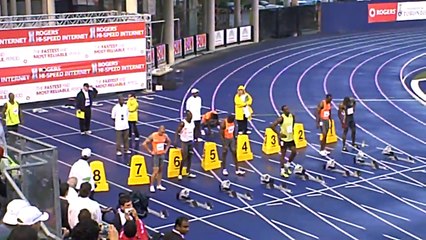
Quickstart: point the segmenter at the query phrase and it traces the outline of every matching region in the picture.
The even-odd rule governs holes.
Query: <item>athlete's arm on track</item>
[[[276,127],[283,122],[283,118],[282,117],[278,117],[270,126],[270,128],[274,130],[278,135],[278,136],[280,135],[280,131],[278,131],[277,132]]]
[[[181,132],[184,126],[184,123],[182,122],[180,122],[176,131],[175,136],[174,142],[177,147],[177,142],[178,136]]]
[[[225,138],[225,133],[226,125],[225,123],[226,119],[225,119],[221,122],[220,123],[220,132],[221,140],[223,141]]]
[[[342,123],[344,123],[345,112],[344,114],[345,108],[343,102],[339,105],[338,115],[341,122]]]
[[[151,151],[148,146],[148,143],[151,143],[153,140],[152,134],[147,138],[146,138],[144,142],[143,141],[142,145],[146,150],[147,152],[151,153]]]
[[[317,109],[316,115],[316,119],[317,125],[319,125],[320,117],[320,113],[323,107],[324,107],[323,102],[324,101],[321,101],[318,106]]]
[[[167,134],[165,134],[166,138],[166,146],[167,144],[165,151],[167,152],[169,149],[171,145],[171,141]]]

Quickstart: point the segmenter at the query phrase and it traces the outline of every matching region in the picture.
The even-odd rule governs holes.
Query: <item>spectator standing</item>
[[[9,99],[4,106],[3,111],[3,121],[5,121],[5,124],[7,128],[7,131],[11,131],[18,132],[19,126],[23,121],[21,109],[19,103],[15,100],[15,96],[13,93],[9,93]]]
[[[194,140],[197,141],[201,141],[202,139],[200,138],[201,134],[201,116],[202,100],[200,96],[199,95],[199,90],[195,88],[191,89],[192,96],[187,99],[186,106],[186,110],[190,111],[192,114],[192,119],[195,125],[194,134]]]
[[[69,178],[76,178],[77,182],[76,183],[76,189],[80,189],[80,187],[83,183],[88,182],[91,186],[93,191],[95,188],[95,183],[93,177],[93,173],[88,162],[91,156],[91,149],[87,148],[86,148],[82,150],[81,154],[81,158],[75,162],[72,166],[69,174]]]
[[[157,181],[157,189],[161,191],[165,191],[167,189],[161,185],[163,163],[165,159],[165,156],[171,144],[171,141],[167,134],[164,126],[160,126],[157,132],[152,133],[143,143],[144,148],[153,156],[153,172],[151,176],[151,181],[150,192],[155,192],[154,182]],[[152,150],[148,147],[148,143],[152,143]]]
[[[120,194],[119,199],[119,207],[115,216],[114,223],[113,223],[118,232],[121,232],[122,228],[126,221],[126,212],[129,212],[132,208],[133,210],[133,205],[131,196],[128,194]]]
[[[91,108],[93,103],[93,99],[97,97],[98,91],[87,83],[84,83],[83,88],[77,95],[76,98],[76,109],[84,113],[84,118],[79,118],[80,131],[82,135],[87,134],[91,134],[90,128],[91,118]]]
[[[89,198],[91,191],[91,185],[86,182],[82,184],[79,193],[79,197],[69,203],[68,214],[68,219],[71,230],[72,229],[76,226],[79,221],[78,218],[78,214],[79,216],[81,210],[84,209],[88,209],[92,216],[92,219],[99,223],[99,225],[102,221],[102,216],[101,209],[99,203]]]
[[[183,240],[185,239],[185,235],[188,233],[189,229],[189,219],[185,217],[180,217],[176,219],[174,229],[170,232],[166,233],[163,238],[163,240]]]
[[[252,97],[245,91],[245,87],[241,85],[238,89],[237,93],[234,98],[235,110],[235,119],[237,120],[238,126],[238,133],[241,134],[249,134],[252,132],[248,130],[248,120],[251,120],[251,118],[253,111],[251,107],[252,103]]]
[[[119,235],[119,239],[122,240],[149,240],[149,236],[144,224],[139,218],[137,213],[135,209],[131,209],[125,213],[125,217],[126,221]]]
[[[131,153],[129,149],[129,110],[128,106],[124,103],[124,99],[121,95],[118,99],[118,103],[113,107],[111,115],[112,119],[114,120],[116,133],[116,145],[117,155],[120,156],[122,155],[122,146],[124,146],[124,152],[128,154],[130,154]]]
[[[138,118],[138,113],[139,105],[135,94],[134,93],[130,93],[128,97],[127,106],[129,110],[129,118],[128,116],[129,122],[129,134],[131,138],[133,132],[135,139],[133,140],[138,141],[139,139],[139,134],[137,126]]]
[[[60,200],[61,214],[62,228],[66,228],[66,229],[70,230],[69,222],[68,221],[68,211],[69,203],[66,197],[68,194],[69,189],[69,185],[66,183],[61,183],[60,188]]]
[[[1,236],[7,236],[14,229],[15,229],[18,224],[17,219],[20,210],[30,205],[27,201],[20,199],[14,199],[7,205],[7,209],[2,221],[4,223],[0,225],[0,230]]]

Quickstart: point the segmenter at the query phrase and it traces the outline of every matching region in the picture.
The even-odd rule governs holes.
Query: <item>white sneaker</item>
[[[140,140],[140,138],[136,137],[133,139],[136,141]]]
[[[158,184],[157,189],[161,191],[165,191],[167,189],[161,185],[159,185]]]
[[[253,132],[249,130],[246,131],[247,134],[251,134]]]
[[[116,155],[119,156],[121,156],[123,154],[119,151],[117,151]]]
[[[129,154],[131,154],[131,152],[132,151],[128,150],[124,153]]]
[[[150,187],[150,191],[151,193],[155,193],[155,191],[156,191],[154,186],[152,184]]]
[[[86,132],[82,132],[79,134],[84,135],[86,134]]]
[[[229,173],[228,173],[227,169],[223,169],[222,172],[222,173],[224,176],[228,176]]]
[[[237,175],[241,176],[245,174],[246,172],[243,170],[240,169],[236,170],[235,174],[236,172],[236,176]]]
[[[187,176],[190,178],[196,178],[196,175],[192,173],[191,173]]]
[[[319,153],[321,156],[326,157],[327,156],[327,152],[325,150],[321,150]]]
[[[204,136],[206,135],[204,130],[201,130],[201,135]]]
[[[182,175],[178,175],[178,180],[182,180]]]
[[[199,142],[202,142],[204,140],[201,138],[197,138],[198,143]]]
[[[88,130],[90,131],[86,131],[86,135],[87,133],[88,135],[92,133],[92,131]]]
[[[241,135],[244,133],[241,131],[239,131],[238,134]]]

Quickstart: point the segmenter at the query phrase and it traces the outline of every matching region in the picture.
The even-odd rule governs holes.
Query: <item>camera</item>
[[[103,239],[107,239],[109,234],[109,225],[104,223],[102,224],[100,224],[100,234],[99,234],[102,240]]]

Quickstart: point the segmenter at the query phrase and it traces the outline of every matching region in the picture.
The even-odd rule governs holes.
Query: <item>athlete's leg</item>
[[[351,131],[352,145],[355,147],[357,147],[356,140],[356,125],[354,121],[351,121],[350,125]]]
[[[348,130],[348,126],[346,125],[345,127],[344,125],[342,138],[343,146],[342,150],[346,151],[346,141]]]
[[[293,161],[297,154],[296,147],[294,146],[292,146],[290,147],[291,153],[289,157],[289,163],[293,162]]]
[[[228,150],[228,146],[227,141],[225,138],[223,141],[222,157],[222,169],[225,170],[226,168],[226,158]]]

